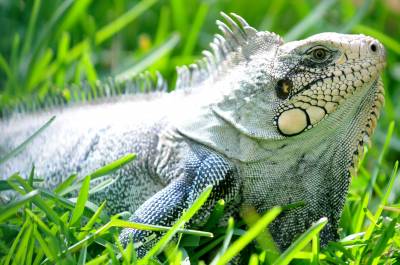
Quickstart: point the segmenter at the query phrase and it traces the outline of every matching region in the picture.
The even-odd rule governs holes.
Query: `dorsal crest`
[[[231,17],[221,11],[221,16],[225,19],[226,23],[222,23],[219,19],[216,23],[222,34],[216,34],[212,42],[210,43],[211,51],[203,51],[203,58],[199,60],[195,63],[188,66],[181,66],[177,68],[177,72],[178,76],[176,85],[176,89],[187,89],[198,85],[206,81],[215,81],[224,74],[228,70],[250,59],[251,56],[261,52],[270,50],[283,44],[282,38],[278,35],[274,33],[265,31],[258,31],[249,25],[243,18],[236,14],[230,13]]]

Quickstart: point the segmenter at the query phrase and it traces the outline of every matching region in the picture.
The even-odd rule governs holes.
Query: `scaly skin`
[[[37,174],[45,179],[44,184],[51,189],[73,171],[82,175],[129,152],[138,153],[138,159],[123,169],[108,177],[116,180],[111,185],[91,196],[92,200],[98,203],[106,199],[108,208],[112,213],[128,210],[132,213],[131,221],[171,226],[209,184],[214,186],[211,197],[189,226],[198,226],[205,222],[217,199],[225,199],[228,210],[226,215],[239,215],[241,209],[255,208],[260,214],[275,206],[302,202],[302,206],[283,212],[270,226],[271,233],[281,250],[287,248],[298,234],[302,233],[316,220],[326,216],[329,222],[321,234],[321,245],[338,238],[337,230],[350,179],[350,172],[365,143],[375,127],[380,108],[384,101],[382,84],[379,77],[385,63],[385,49],[377,40],[367,36],[330,33],[318,34],[304,40],[285,43],[274,33],[256,31],[237,15],[232,15],[239,23],[223,14],[231,28],[218,21],[224,36],[217,36],[212,44],[213,54],[206,52],[203,60],[197,64],[179,69],[178,90],[172,93],[158,96],[153,95],[145,100],[131,100],[87,106],[77,106],[55,112],[59,114],[54,124],[34,141],[26,151],[0,167],[0,176],[8,176],[17,171],[27,174],[33,161]],[[0,141],[1,150],[7,151],[14,147],[50,116],[53,112],[35,114],[2,122],[0,126],[3,136]],[[125,244],[131,235],[140,244],[139,255],[143,255],[152,242],[148,242],[150,232],[125,229],[121,234],[121,239]]]

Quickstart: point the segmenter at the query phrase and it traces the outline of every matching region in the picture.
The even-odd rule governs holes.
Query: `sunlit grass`
[[[65,88],[85,80],[91,85],[106,79],[111,75],[120,79],[128,79],[142,70],[161,71],[171,85],[175,77],[175,66],[190,63],[200,56],[200,51],[207,48],[213,34],[217,32],[215,24],[219,11],[238,13],[257,29],[278,32],[287,40],[302,38],[314,33],[329,31],[367,34],[379,39],[387,47],[388,67],[384,75],[386,104],[373,139],[373,144],[360,164],[358,176],[353,179],[341,222],[341,241],[331,243],[326,249],[319,249],[318,233],[325,223],[323,219],[316,223],[284,253],[278,253],[264,228],[278,212],[276,208],[253,222],[248,231],[242,221],[231,219],[225,229],[217,226],[224,210],[224,201],[219,201],[203,231],[185,229],[182,225],[188,221],[182,219],[172,228],[146,226],[129,223],[121,218],[125,215],[110,216],[104,209],[105,204],[95,205],[88,201],[88,194],[109,184],[105,182],[89,188],[89,181],[111,173],[133,160],[135,154],[129,154],[87,176],[71,175],[52,192],[37,187],[34,169],[29,179],[24,180],[17,174],[9,177],[8,181],[0,181],[0,191],[13,190],[20,195],[16,200],[0,208],[0,264],[40,264],[44,263],[87,264],[131,264],[139,261],[131,244],[124,250],[118,242],[119,227],[133,227],[168,232],[167,236],[154,248],[142,263],[158,264],[160,260],[170,264],[179,264],[188,257],[193,265],[204,261],[223,265],[251,242],[258,242],[248,252],[249,264],[327,264],[391,264],[400,259],[400,237],[399,230],[400,196],[397,160],[400,156],[400,103],[400,51],[399,40],[400,10],[389,4],[396,1],[349,1],[345,0],[311,1],[193,1],[189,6],[186,0],[158,1],[154,0],[138,1],[119,0],[111,1],[52,1],[34,0],[30,1],[4,1],[0,6],[0,15],[2,23],[0,49],[0,108],[18,103],[20,99],[33,98],[43,99],[50,94],[60,95],[67,102],[72,96],[65,93]],[[1,163],[18,153],[31,139],[27,139],[15,152],[0,158]],[[194,213],[201,205],[201,199],[187,212]],[[79,190],[79,198],[69,198]],[[159,252],[158,261],[150,256]],[[170,238],[179,239],[177,246]]]

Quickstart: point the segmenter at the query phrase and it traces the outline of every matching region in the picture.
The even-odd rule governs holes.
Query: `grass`
[[[192,264],[200,263],[216,249],[216,259],[206,261],[213,264],[224,264],[249,243],[256,241],[256,245],[248,248],[249,264],[373,264],[396,264],[400,258],[400,229],[399,225],[400,195],[397,160],[400,156],[400,105],[396,103],[400,97],[400,9],[395,1],[304,0],[300,1],[192,1],[189,6],[185,0],[158,1],[154,0],[135,1],[119,0],[98,2],[90,0],[72,1],[52,1],[34,0],[29,1],[4,1],[0,3],[0,23],[8,26],[0,28],[0,108],[16,104],[22,99],[33,97],[43,99],[49,94],[60,95],[66,99],[65,88],[85,80],[91,85],[112,75],[120,79],[126,79],[144,70],[159,71],[173,84],[175,77],[175,66],[193,62],[207,46],[216,30],[215,22],[219,11],[238,13],[257,29],[277,32],[287,40],[302,38],[317,32],[332,31],[367,34],[379,39],[388,49],[388,65],[383,77],[386,89],[385,106],[370,148],[366,148],[365,156],[360,160],[358,176],[353,179],[341,221],[341,240],[323,249],[318,248],[318,233],[325,223],[323,219],[315,224],[284,253],[278,253],[265,228],[280,209],[274,209],[253,221],[247,232],[241,220],[230,220],[227,228],[222,229],[215,226],[224,211],[224,201],[218,203],[204,231],[188,230],[183,226],[201,205],[202,201],[197,201],[182,219],[172,228],[145,226],[124,221],[125,215],[109,216],[103,205],[94,205],[88,201],[89,181],[108,174],[133,160],[135,155],[130,154],[86,176],[71,175],[52,192],[38,188],[33,168],[30,179],[24,180],[17,174],[0,183],[0,191],[12,189],[21,195],[16,201],[0,208],[0,264],[99,264],[108,263],[117,264],[148,263],[159,264],[150,255],[140,262],[137,258],[132,244],[124,250],[118,242],[119,227],[132,227],[169,232],[150,252],[166,263],[177,264],[189,257]],[[0,164],[17,153],[32,139],[29,139],[12,153],[0,159]],[[180,244],[169,241],[175,234]],[[80,191],[78,198],[70,198],[76,191]],[[110,183],[100,183],[95,189]],[[207,190],[202,198],[207,198]]]

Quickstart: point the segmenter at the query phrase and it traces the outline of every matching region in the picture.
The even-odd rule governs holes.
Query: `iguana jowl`
[[[368,36],[331,33],[318,34],[304,40],[285,43],[274,33],[257,31],[235,14],[230,17],[224,14],[227,24],[216,22],[224,35],[217,35],[211,44],[212,52],[204,52],[205,57],[196,64],[178,69],[177,89],[170,93],[157,92],[106,102],[86,105],[80,104],[66,108],[14,117],[1,121],[0,151],[6,152],[20,143],[51,116],[57,114],[56,121],[21,154],[0,167],[0,176],[6,177],[17,171],[27,174],[34,162],[38,176],[43,176],[46,187],[52,188],[73,171],[83,175],[127,153],[137,153],[137,160],[110,176],[116,182],[91,196],[96,203],[106,200],[109,211],[115,213],[127,210],[133,213],[129,220],[152,224],[171,225],[208,185],[214,186],[211,198],[192,225],[202,225],[216,201],[223,198],[228,206],[228,214],[236,215],[241,207],[250,206],[262,213],[274,206],[303,202],[303,206],[283,212],[269,228],[280,249],[287,248],[296,236],[324,215],[330,221],[321,233],[321,245],[337,238],[337,227],[347,192],[350,176],[349,170],[355,167],[355,161],[375,127],[380,108],[384,101],[382,82],[379,77],[386,60],[384,47],[376,40]],[[135,241],[145,241],[149,232],[127,229],[120,235],[125,243],[133,233]]]

